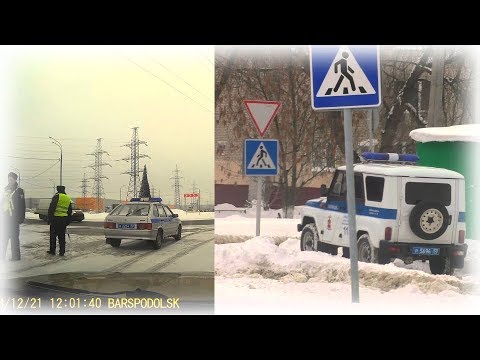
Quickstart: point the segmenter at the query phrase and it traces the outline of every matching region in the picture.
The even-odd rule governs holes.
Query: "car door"
[[[152,228],[156,235],[158,229],[161,225],[160,213],[156,204],[152,204],[152,216],[151,220],[152,224]]]
[[[176,234],[177,230],[178,218],[174,217],[173,213],[168,207],[168,206],[163,205],[164,210],[167,216],[168,220],[167,222],[169,230],[169,235],[171,236]]]
[[[443,244],[448,244],[453,242],[453,236],[458,218],[458,201],[456,197],[457,191],[457,184],[455,179],[412,178],[408,177],[401,177],[401,184],[400,218],[398,242],[407,242]],[[421,202],[425,202],[432,205],[432,209],[436,206],[445,208],[448,212],[447,217],[441,217],[446,221],[448,225],[444,233],[433,239],[427,239],[417,236],[412,230],[411,225],[421,227],[427,233],[435,230],[435,210],[432,211],[433,216],[425,216],[423,228],[421,224],[422,220],[414,221],[412,219],[413,224],[410,223],[410,218],[414,209]]]
[[[159,213],[159,227],[161,227],[163,231],[164,237],[170,236],[169,233],[169,218],[168,218],[162,205],[154,205],[157,206]]]

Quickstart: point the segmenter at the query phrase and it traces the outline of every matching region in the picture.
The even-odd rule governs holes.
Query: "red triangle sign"
[[[255,126],[259,133],[262,138],[270,125],[280,108],[282,102],[276,101],[248,100],[244,100],[244,103],[253,121]]]

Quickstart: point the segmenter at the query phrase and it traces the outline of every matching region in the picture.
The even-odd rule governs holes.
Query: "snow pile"
[[[298,239],[289,239],[277,246],[272,238],[264,237],[257,237],[240,244],[231,244],[215,245],[215,272],[216,276],[233,277],[257,277],[278,280],[284,283],[294,282],[299,283],[310,282],[339,283],[348,284],[350,280],[349,272],[350,266],[350,261],[339,256],[334,256],[319,252],[300,252]],[[408,286],[413,286],[419,289],[422,293],[435,294],[446,291],[462,294],[473,293],[474,287],[473,278],[461,279],[448,275],[434,276],[422,271],[399,268],[393,264],[384,265],[359,263],[359,277],[361,286],[386,292]]]
[[[438,294],[424,294],[415,286],[409,285],[386,292],[360,286],[360,304],[351,304],[351,285],[346,283],[300,282],[286,282],[258,277],[245,277],[231,278],[216,276],[215,281],[215,314],[222,314],[386,314],[480,314],[480,300],[478,296],[464,295],[451,291],[444,291]]]
[[[256,218],[249,218],[239,215],[233,215],[225,218],[215,218],[215,231],[216,243],[225,243],[221,239],[232,236],[237,237],[239,236],[252,238],[256,233]],[[285,240],[290,237],[298,237],[301,235],[297,230],[297,224],[300,222],[299,219],[288,219],[262,218],[260,224],[260,234],[263,236],[267,236],[275,238],[281,238]]]
[[[229,203],[223,203],[221,204],[215,205],[215,211],[226,210],[242,210],[245,208],[238,208],[233,205]]]
[[[88,221],[104,221],[106,217],[109,214],[106,212],[99,213],[89,212],[84,212],[85,219],[83,220]]]
[[[447,127],[433,127],[416,129],[411,131],[409,135],[414,140],[420,142],[427,142],[436,141],[440,142],[451,141],[476,142],[480,142],[480,124],[468,124],[464,125],[459,125]]]

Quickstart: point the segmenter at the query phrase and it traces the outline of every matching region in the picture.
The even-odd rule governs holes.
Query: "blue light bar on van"
[[[416,162],[420,159],[419,158],[416,154],[408,154],[386,153],[380,153],[368,152],[364,152],[363,154],[362,152],[362,157],[366,160],[388,161],[393,162]]]
[[[154,198],[131,198],[130,202],[162,202],[162,198],[158,197]]]

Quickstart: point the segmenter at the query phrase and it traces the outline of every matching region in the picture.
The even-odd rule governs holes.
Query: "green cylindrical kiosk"
[[[443,168],[452,170],[462,174],[465,178],[466,222],[466,237],[470,239],[480,239],[480,225],[479,227],[480,213],[478,203],[480,200],[480,178],[479,174],[480,150],[480,124],[469,124],[446,127],[434,127],[417,129],[410,132],[410,137],[416,141],[416,151],[419,158],[418,165]]]

